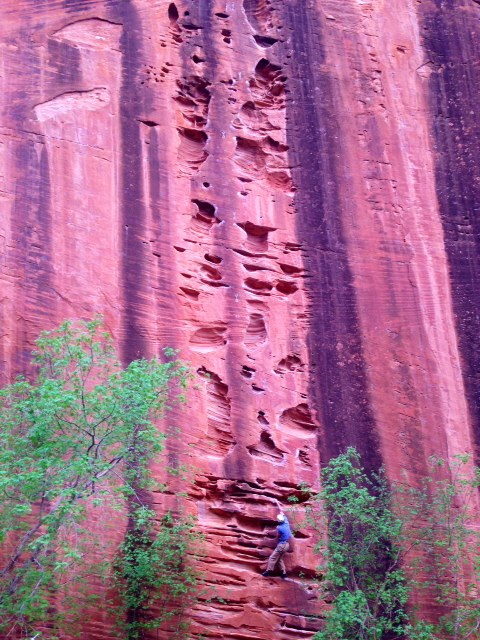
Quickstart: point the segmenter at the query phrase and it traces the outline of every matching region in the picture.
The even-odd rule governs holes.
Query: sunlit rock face
[[[449,458],[480,445],[480,372],[479,257],[480,147],[479,90],[480,4],[469,0],[174,0],[6,0],[1,11],[0,227],[2,306],[1,364],[4,382],[28,368],[30,349],[38,332],[68,318],[103,314],[125,360],[160,354],[164,346],[176,347],[198,375],[186,406],[170,417],[179,431],[170,445],[172,458],[193,465],[198,473],[189,504],[206,534],[204,566],[217,599],[202,603],[193,611],[194,631],[207,638],[285,640],[313,635],[323,606],[309,580],[315,562],[312,533],[302,527],[287,562],[293,581],[266,581],[258,574],[267,550],[263,529],[302,481],[317,487],[320,464],[352,443],[360,450],[369,469],[385,464],[391,477],[413,484],[423,473],[431,453]],[[114,636],[110,614],[101,607],[85,621],[83,638],[105,640]]]

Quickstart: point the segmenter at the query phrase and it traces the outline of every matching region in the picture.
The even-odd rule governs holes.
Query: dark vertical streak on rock
[[[146,221],[142,167],[142,144],[140,134],[140,124],[136,116],[143,103],[137,79],[141,59],[142,45],[141,23],[136,10],[130,0],[125,0],[120,4],[111,0],[110,4],[116,16],[124,25],[120,43],[122,58],[122,74],[120,96],[120,123],[122,156],[120,174],[120,197],[122,258],[121,271],[123,300],[122,357],[125,363],[147,355],[147,341],[144,328],[148,324],[143,322],[143,316],[148,312],[148,281],[146,265],[145,229]]]
[[[48,59],[49,71],[56,88],[76,89],[75,83],[81,79],[80,66],[80,53],[77,47],[67,42],[61,42],[54,40],[48,40]]]
[[[480,459],[480,203],[480,164],[478,160],[478,151],[480,147],[480,122],[478,116],[478,98],[480,91],[480,71],[478,64],[480,53],[480,6],[456,0],[443,1],[437,0],[419,7],[426,59],[432,72],[429,79],[428,92],[431,114],[435,156],[436,187],[450,271],[453,304],[459,345],[463,363],[463,376],[472,423],[477,459]]]
[[[308,274],[307,287],[311,315],[308,342],[311,361],[310,390],[321,425],[319,448],[323,464],[349,446],[355,446],[362,455],[366,468],[375,469],[381,464],[377,434],[370,407],[355,296],[342,226],[343,211],[337,187],[344,178],[340,173],[338,156],[341,152],[339,124],[337,120],[332,79],[323,68],[325,60],[319,16],[310,4],[301,0],[284,6],[286,26],[290,31],[292,60],[290,64],[290,98],[287,102],[287,132],[294,183],[298,190],[295,196],[299,240],[303,248],[305,268]]]
[[[32,341],[42,329],[46,328],[55,313],[55,293],[52,287],[52,259],[50,193],[50,183],[48,153],[45,145],[26,140],[19,143],[16,154],[16,164],[19,177],[16,184],[15,199],[12,215],[13,249],[10,255],[16,271],[20,271],[22,279],[21,293],[22,299],[16,306],[21,315],[17,328],[24,334],[17,337],[19,348],[15,361],[17,372],[24,373],[28,370],[31,356]]]

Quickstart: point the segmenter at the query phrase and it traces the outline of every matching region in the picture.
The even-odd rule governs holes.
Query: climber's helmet
[[[277,515],[277,521],[281,523],[285,521],[285,515],[282,513],[281,513]]]

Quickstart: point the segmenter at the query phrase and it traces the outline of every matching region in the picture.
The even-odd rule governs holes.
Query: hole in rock
[[[227,326],[223,323],[217,325],[213,325],[208,327],[203,327],[195,331],[190,338],[190,344],[192,349],[201,352],[209,351],[214,348],[217,348],[226,344],[226,340],[225,335]]]
[[[270,434],[267,430],[263,430],[261,434],[259,444],[248,446],[247,449],[252,456],[261,458],[268,461],[278,462],[284,459],[284,452],[277,448]]]
[[[244,377],[249,379],[252,378],[255,372],[255,369],[247,366],[248,365],[244,365],[242,366],[241,375]]]
[[[243,8],[248,21],[255,31],[266,32],[274,26],[272,20],[272,8],[270,5],[270,0],[243,0]]]
[[[192,61],[196,64],[197,64],[201,63],[205,61],[205,59],[198,56],[199,55],[194,54],[192,57]]]
[[[269,425],[269,421],[266,419],[264,410],[263,412],[262,410],[258,411],[257,419],[259,423],[265,426]]]
[[[267,267],[264,267],[257,265],[243,264],[244,269],[249,272],[262,271],[271,271],[273,270]]]
[[[208,189],[211,186],[209,182],[203,182],[203,186]]]
[[[180,287],[180,290],[186,295],[196,300],[198,300],[200,293],[200,292],[194,289],[187,287]]]
[[[213,255],[209,254],[205,254],[204,257],[206,260],[210,262],[215,264],[219,264],[222,262],[222,258],[221,258],[218,256]]]
[[[158,126],[158,123],[154,121],[150,120],[146,120],[140,119],[139,121],[148,127],[153,127]]]
[[[276,289],[281,293],[285,295],[290,295],[298,291],[298,287],[295,283],[286,281],[279,281],[276,286]]]
[[[236,148],[234,158],[235,162],[247,173],[263,176],[265,169],[267,159],[267,155],[262,148],[260,141],[237,136],[236,139]]]
[[[290,275],[295,275],[300,273],[304,270],[302,268],[296,267],[295,266],[284,263],[279,263],[279,265],[281,269],[285,274]]]
[[[273,46],[277,41],[278,43],[278,39],[272,37],[259,35],[255,34],[253,37],[256,43],[260,46],[264,48],[267,48]]]
[[[178,160],[183,170],[190,173],[199,169],[208,156],[208,152],[204,149],[208,138],[207,134],[203,131],[183,127],[178,129],[180,140],[180,144],[178,150]]]
[[[294,407],[289,408],[282,412],[279,421],[282,428],[301,436],[305,436],[307,432],[311,432],[317,429],[317,426],[314,422],[309,408],[306,403],[302,403]]]
[[[273,257],[267,254],[263,253],[253,253],[242,249],[238,249],[234,248],[232,250],[236,253],[245,257],[254,258],[259,258],[264,257],[269,258]]]
[[[193,24],[195,23],[187,22],[183,22],[182,26],[186,29],[190,31],[196,31],[204,28],[202,27],[204,26]]]
[[[277,366],[274,370],[275,373],[280,374],[284,373],[287,371],[304,371],[304,365],[301,360],[297,355],[292,354],[280,360]]]
[[[310,452],[308,447],[304,447],[306,448],[300,449],[298,451],[298,457],[300,462],[311,469],[312,465],[310,457]]]
[[[214,15],[220,18],[227,19],[229,16],[229,14],[222,12],[218,12]]]
[[[258,386],[254,383],[252,385],[252,390],[258,393],[262,393],[266,390],[265,389]]]
[[[207,452],[213,455],[223,456],[230,451],[235,442],[232,435],[230,426],[231,422],[231,402],[228,391],[228,387],[217,374],[208,370],[203,366],[197,370],[198,375],[206,379],[207,407],[206,406],[207,422],[207,431],[206,438],[202,438],[200,446]]]
[[[269,136],[267,136],[266,141],[265,140],[266,145],[271,151],[279,153],[283,153],[289,150],[289,146],[280,142],[275,140]]]
[[[249,319],[249,323],[246,330],[245,345],[250,347],[264,343],[267,337],[267,332],[265,323],[264,319],[262,315],[258,313],[251,313]]]
[[[192,199],[192,202],[197,206],[199,213],[208,219],[213,221],[213,219],[215,216],[216,209],[214,205],[206,201],[202,201],[197,199]]]
[[[175,3],[170,3],[169,7],[168,8],[168,16],[170,21],[175,23],[178,21],[179,17],[179,13]]]
[[[237,224],[247,235],[247,246],[253,250],[258,251],[264,251],[268,249],[268,234],[278,229],[272,227],[255,224],[249,221]]]
[[[174,249],[179,252],[185,252],[186,249],[182,247],[176,246],[174,244]]]
[[[268,295],[268,292],[272,290],[273,286],[271,283],[254,278],[250,277],[245,280],[245,286],[249,289],[256,293],[264,295]]]
[[[222,279],[222,276],[218,269],[215,268],[210,265],[202,265],[201,268],[201,272],[205,274],[209,279],[213,280],[218,281]]]
[[[250,81],[251,90],[255,98],[255,102],[260,106],[269,108],[280,107],[284,107],[283,95],[285,91],[285,84],[286,78],[282,73],[282,68],[266,59],[262,58],[257,64],[255,68],[255,78]]]
[[[197,211],[193,218],[194,226],[199,230],[207,230],[212,227],[212,225],[221,222],[215,215],[216,210],[215,206],[208,202],[196,199],[192,199],[192,203],[196,206]]]

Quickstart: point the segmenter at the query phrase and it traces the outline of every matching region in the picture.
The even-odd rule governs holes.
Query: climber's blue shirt
[[[286,542],[293,536],[288,520],[286,520],[277,526],[278,538],[278,543]]]

